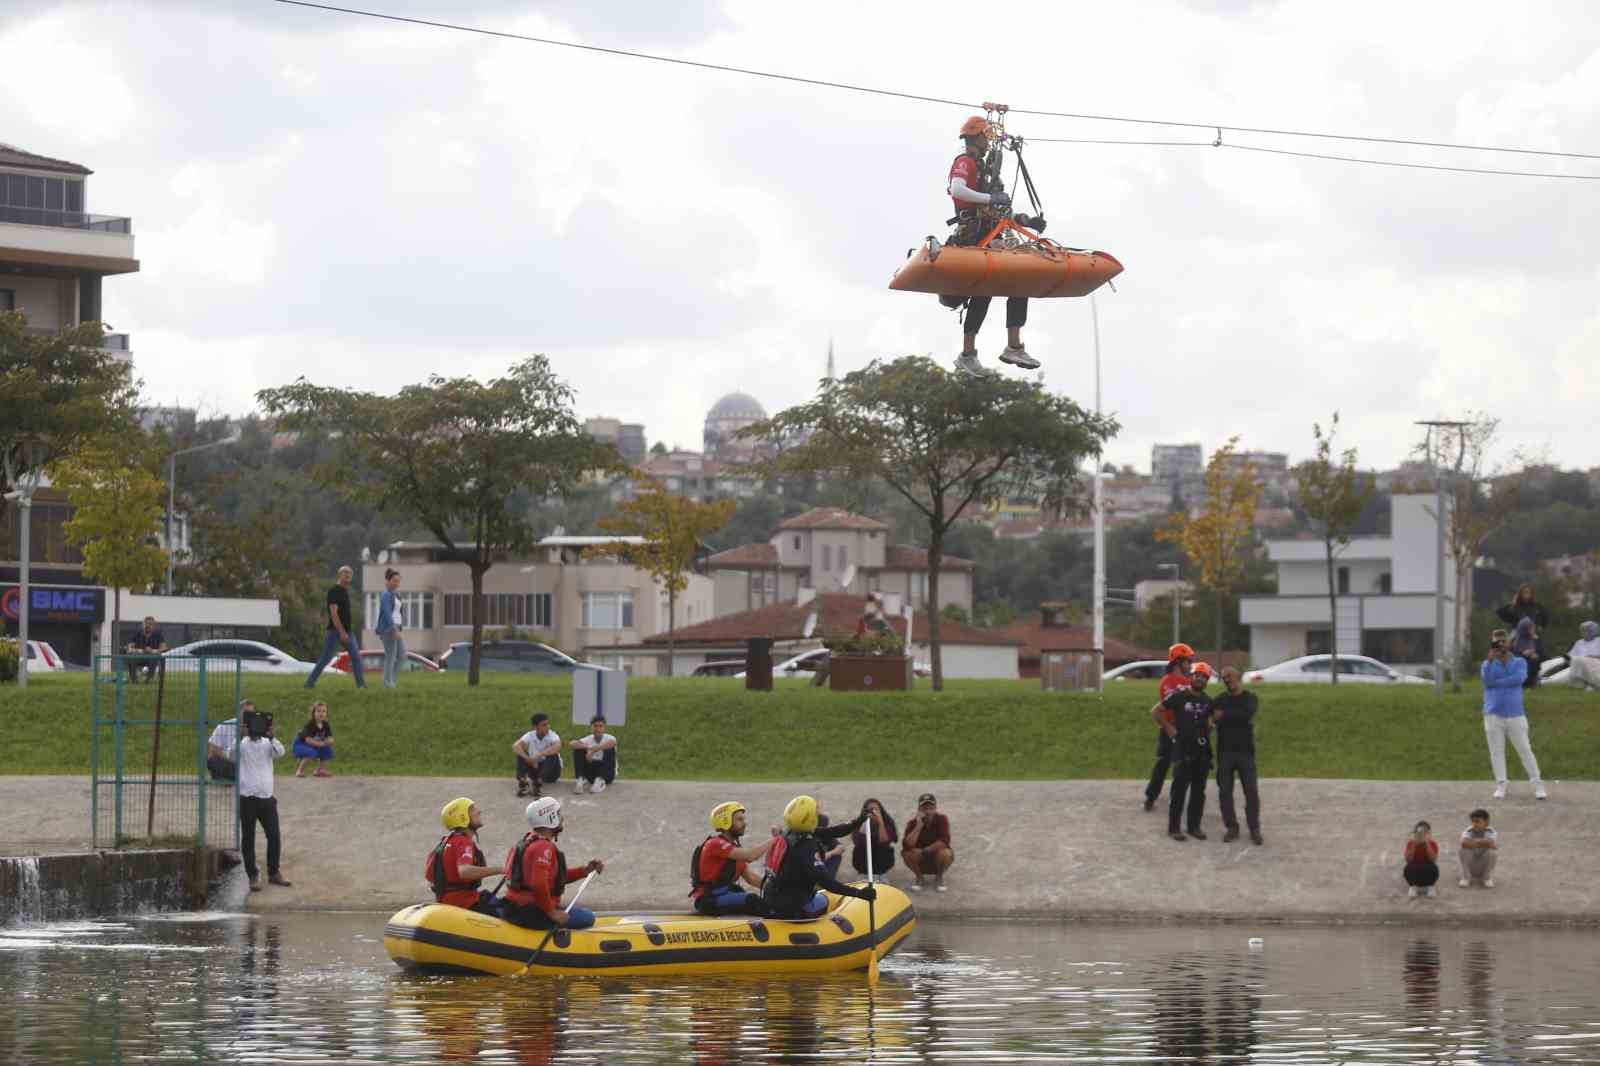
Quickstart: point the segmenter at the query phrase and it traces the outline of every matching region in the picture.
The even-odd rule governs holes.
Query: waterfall
[[[37,856],[1,858],[0,863],[9,868],[10,877],[0,879],[10,881],[13,887],[13,902],[9,910],[0,910],[0,920],[7,922],[42,922],[44,913],[39,863]]]

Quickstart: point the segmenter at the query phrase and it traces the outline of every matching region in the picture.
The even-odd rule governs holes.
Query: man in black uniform
[[[871,901],[877,897],[871,884],[859,889],[842,883],[829,876],[821,861],[824,843],[846,838],[862,827],[868,816],[865,810],[851,822],[820,828],[817,803],[811,796],[797,796],[784,809],[784,831],[765,857],[768,873],[763,884],[762,897],[772,916],[791,920],[818,917],[826,911],[827,901],[820,889]]]
[[[1163,703],[1174,720],[1163,727],[1174,742],[1174,764],[1169,813],[1169,836],[1179,842],[1187,839],[1179,820],[1185,816],[1185,802],[1187,798],[1186,833],[1196,839],[1207,839],[1200,826],[1205,800],[1205,787],[1212,765],[1210,738],[1212,702],[1203,691],[1211,676],[1211,668],[1205,662],[1195,662],[1192,668],[1189,689],[1174,691]]]
[[[1253,732],[1253,720],[1258,708],[1257,695],[1243,689],[1239,669],[1230,666],[1222,668],[1221,675],[1226,691],[1213,701],[1213,719],[1216,724],[1217,776],[1221,813],[1226,829],[1223,842],[1236,841],[1241,833],[1234,806],[1233,783],[1237,774],[1244,791],[1246,820],[1252,842],[1257,845],[1265,843],[1260,830],[1259,801]]]

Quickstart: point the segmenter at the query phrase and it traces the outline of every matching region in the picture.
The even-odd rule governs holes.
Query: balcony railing
[[[84,213],[0,205],[0,222],[125,234],[131,234],[131,217],[106,216]]]

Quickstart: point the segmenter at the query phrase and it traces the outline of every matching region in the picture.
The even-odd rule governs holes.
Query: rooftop
[[[678,630],[671,636],[675,644],[728,644],[741,643],[753,637],[768,637],[778,640],[806,639],[805,628],[807,619],[815,612],[818,619],[813,635],[819,639],[828,635],[853,634],[866,602],[866,597],[839,593],[818,595],[808,604],[793,602],[771,605],[714,619]],[[946,644],[1013,645],[1021,642],[1005,631],[980,629],[944,618],[941,622],[941,637]],[[914,618],[914,642],[927,642],[927,612],[917,612]],[[905,635],[905,619],[899,616],[890,616],[889,621],[902,640]],[[666,645],[669,634],[661,633],[643,640],[646,646]]]
[[[89,175],[93,172],[80,164],[35,154],[9,144],[0,143],[0,166],[9,166],[79,175]]]
[[[825,507],[813,509],[779,523],[778,530],[819,529],[836,529],[870,531],[887,531],[890,527],[882,522],[838,508]]]

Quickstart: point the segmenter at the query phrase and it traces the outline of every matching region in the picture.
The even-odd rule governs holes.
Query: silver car
[[[1247,671],[1242,681],[1247,684],[1274,683],[1331,683],[1333,678],[1332,665],[1334,657],[1328,654],[1318,654],[1298,657],[1266,668]],[[1402,673],[1376,659],[1365,656],[1340,654],[1337,658],[1339,679],[1341,683],[1406,684],[1430,684],[1425,679]]]

